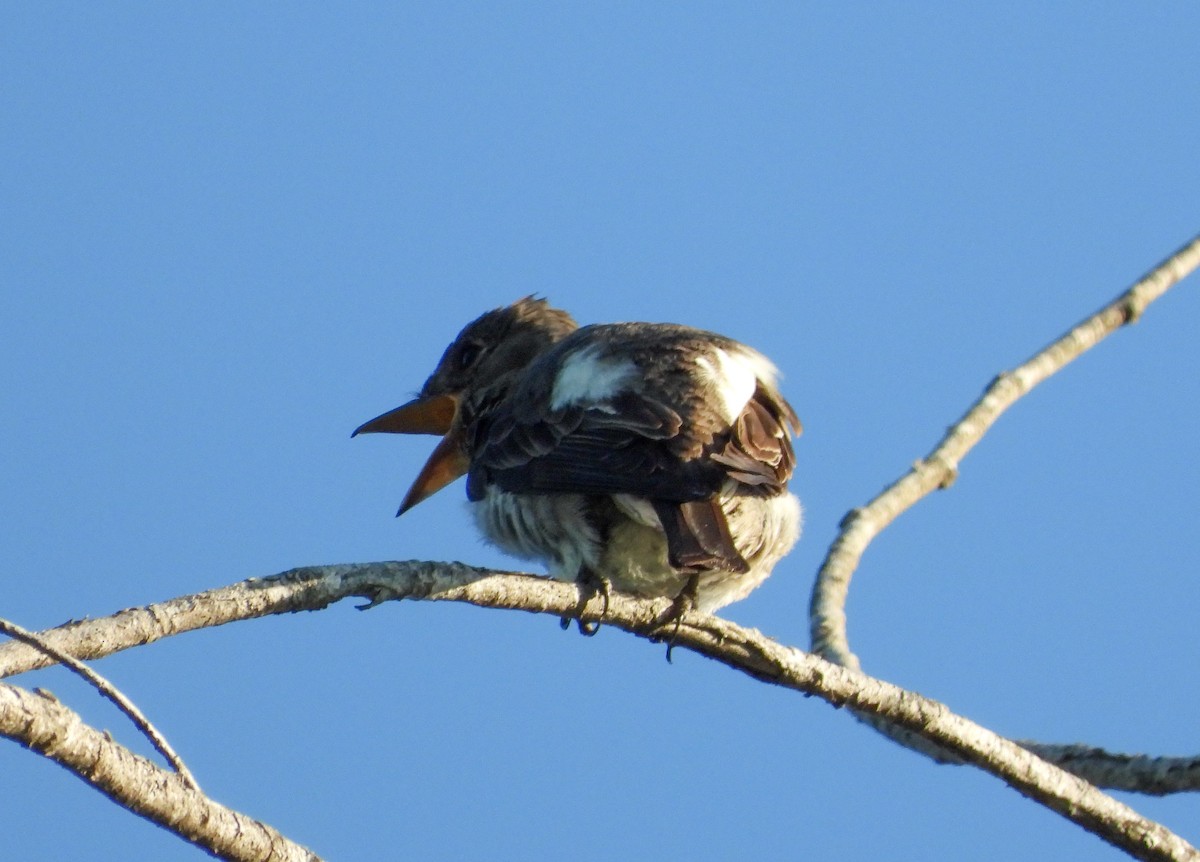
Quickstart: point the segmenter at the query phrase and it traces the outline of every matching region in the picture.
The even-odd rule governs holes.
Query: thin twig
[[[87,725],[80,716],[44,692],[32,692],[0,682],[0,736],[9,738],[57,763],[117,803],[227,862],[321,862],[319,857],[266,824],[213,801],[184,781],[180,774],[169,772],[115,742],[111,737]]]
[[[810,603],[810,628],[811,650],[838,664],[857,669],[861,666],[848,641],[845,609],[850,581],[868,544],[899,515],[936,489],[949,487],[957,476],[958,465],[1004,411],[1043,381],[1122,326],[1137,320],[1152,301],[1200,266],[1200,236],[1196,237],[1122,294],[1013,371],[998,375],[962,418],[952,426],[930,454],[862,508],[853,510],[842,519],[840,530],[818,572]]]
[[[1200,860],[1200,853],[1179,836],[1114,799],[1087,782],[1039,758],[1020,746],[950,711],[944,705],[767,638],[760,633],[709,615],[686,613],[674,638],[676,648],[688,648],[755,678],[818,697],[832,704],[876,716],[1000,778],[1008,785],[1140,860]],[[78,641],[93,657],[187,630],[271,614],[320,609],[349,596],[368,598],[368,606],[401,598],[461,601],[485,607],[530,611],[558,618],[570,614],[653,639],[670,601],[638,599],[617,593],[590,601],[576,585],[520,574],[479,569],[461,564],[414,561],[310,567],[119,613],[106,620],[91,620],[42,634],[51,642]],[[9,672],[45,661],[44,657],[21,655],[17,644],[0,647],[0,666]]]
[[[118,707],[149,740],[191,789],[200,791],[200,786],[186,765],[165,738],[135,704],[107,679],[71,655],[58,649],[46,642],[44,638],[10,621],[0,618],[0,631],[12,638],[28,644],[49,656],[83,678]]]

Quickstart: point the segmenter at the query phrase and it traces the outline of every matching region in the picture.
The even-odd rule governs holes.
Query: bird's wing
[[[681,417],[671,406],[638,394],[624,393],[598,405],[586,407],[577,405],[546,412],[536,417],[522,416],[505,404],[493,411],[489,423],[475,442],[471,468],[474,479],[496,484],[504,490],[517,493],[632,494],[678,501],[708,497],[721,487],[725,468],[702,457],[684,458],[676,454],[685,434]]]
[[[467,496],[478,500],[489,483],[512,493],[576,493],[588,495],[630,494],[646,498],[653,504],[667,536],[671,563],[681,569],[722,568],[744,571],[746,564],[735,548],[717,495],[731,480],[742,493],[769,497],[783,493],[795,463],[788,430],[800,428],[793,411],[768,382],[758,381],[739,415],[731,422],[722,412],[726,407],[694,379],[699,373],[691,363],[665,355],[660,344],[655,368],[645,369],[637,362],[639,373],[614,391],[553,408],[550,393],[563,368],[561,357],[549,357],[545,367],[532,370],[525,386],[487,411],[487,420],[475,427]]]

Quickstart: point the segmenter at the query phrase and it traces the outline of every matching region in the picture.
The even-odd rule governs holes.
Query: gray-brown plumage
[[[540,300],[528,298],[483,315],[460,332],[415,400],[365,424],[355,432],[439,433],[445,435],[401,505],[401,513],[459,476],[467,474],[467,495],[482,532],[499,547],[520,557],[542,560],[555,578],[610,584],[616,590],[643,595],[690,598],[700,610],[710,611],[741,598],[761,583],[799,537],[800,504],[786,489],[795,465],[790,436],[801,431],[798,419],[776,388],[774,366],[759,353],[721,335],[672,324],[627,323],[578,327],[570,316]]]

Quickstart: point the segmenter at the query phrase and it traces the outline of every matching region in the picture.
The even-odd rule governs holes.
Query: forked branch
[[[178,774],[163,769],[114,742],[109,736],[85,724],[79,716],[45,692],[34,693],[0,682],[0,734],[56,762],[121,805],[221,858],[233,862],[320,862],[319,857],[263,823],[212,801]]]
[[[1087,748],[1014,743],[949,711],[944,705],[863,674],[846,638],[845,601],[852,575],[868,543],[900,514],[935,489],[952,483],[961,460],[1003,412],[1029,390],[1123,325],[1137,319],[1150,303],[1200,264],[1200,236],[1114,301],[1012,372],[1001,374],[925,459],[866,506],[849,514],[818,575],[810,615],[814,654],[789,647],[717,617],[688,613],[674,635],[673,642],[749,675],[848,708],[910,746],[937,756],[975,765],[1136,858],[1148,860],[1200,860],[1200,853],[1178,836],[1107,795],[1084,779],[1154,793],[1200,788],[1198,759],[1141,758],[1110,754]],[[55,653],[91,660],[178,633],[266,615],[318,609],[352,595],[368,599],[368,606],[394,599],[447,600],[596,621],[654,640],[668,600],[641,600],[618,594],[588,602],[575,585],[519,574],[478,569],[456,563],[405,562],[309,567],[39,632],[40,648],[14,642],[0,646],[0,678],[55,664]],[[50,697],[0,683],[0,733],[56,761],[125,806],[225,859],[316,860],[314,855],[267,826],[212,802],[178,775],[165,771],[114,743]],[[1056,759],[1071,772],[1043,760]]]
[[[456,563],[390,562],[303,568],[262,580],[253,580],[143,608],[126,610],[109,618],[76,622],[40,634],[59,649],[94,658],[184,631],[272,614],[319,609],[353,595],[368,599],[368,606],[398,598],[463,601],[481,606],[548,614],[556,618],[575,615],[652,639],[660,632],[660,620],[670,600],[644,600],[612,593],[603,614],[600,596],[580,605],[587,598],[576,585],[523,574],[489,571]],[[1002,779],[1012,787],[1135,857],[1147,860],[1200,860],[1200,853],[1180,837],[1075,776],[1044,761],[1014,743],[949,711],[944,705],[770,639],[757,632],[709,615],[686,613],[674,638],[676,647],[690,649],[748,675],[880,718]],[[45,656],[20,643],[0,646],[0,676],[18,673],[47,664]]]
[[[838,665],[859,670],[861,664],[849,646],[845,608],[851,579],[869,543],[906,510],[937,489],[948,488],[957,477],[960,462],[1007,409],[1028,392],[1121,327],[1138,320],[1149,305],[1200,265],[1200,237],[1198,235],[1107,305],[1077,325],[1014,370],[1000,374],[926,457],[864,506],[846,514],[816,578],[810,604],[810,649]],[[1200,758],[1151,757],[1116,754],[1088,746],[1029,743],[1025,747],[1100,786],[1157,794],[1200,789]],[[859,716],[886,735],[939,760],[956,761],[952,753],[930,747],[918,739],[870,716]]]

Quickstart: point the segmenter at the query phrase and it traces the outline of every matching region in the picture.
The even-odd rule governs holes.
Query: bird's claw
[[[655,620],[656,627],[651,636],[654,641],[667,644],[666,659],[668,663],[672,663],[672,652],[677,642],[684,615],[695,609],[697,601],[698,576],[693,576],[672,602],[671,606]],[[669,634],[665,631],[670,628]]]
[[[586,621],[582,619],[567,615],[560,617],[560,628],[565,631],[570,628],[572,621],[576,622],[578,626],[578,630],[581,635],[588,637],[592,637],[596,635],[602,626],[599,621]]]
[[[580,599],[574,616],[564,616],[560,618],[560,626],[564,631],[568,629],[573,619],[577,622],[578,630],[581,635],[588,637],[594,637],[600,629],[609,609],[612,586],[608,579],[585,570],[577,581],[580,587]],[[602,598],[602,605],[598,620],[584,620],[582,615],[590,601],[596,594]]]

